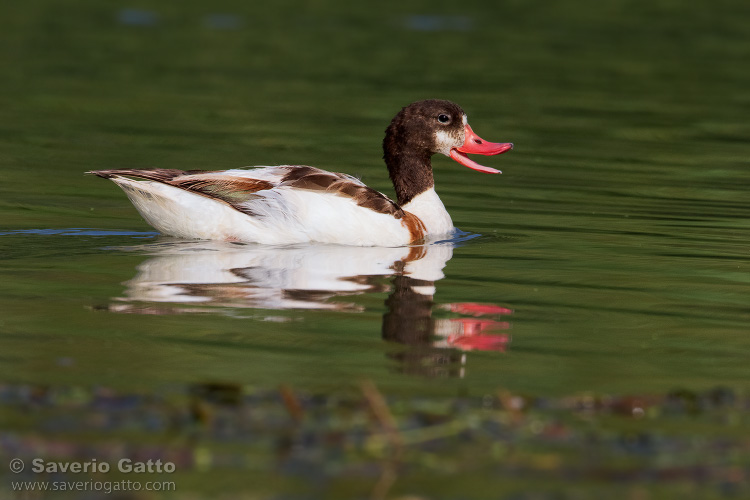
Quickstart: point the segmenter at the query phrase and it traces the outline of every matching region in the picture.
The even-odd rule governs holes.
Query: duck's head
[[[484,140],[474,133],[468,123],[466,114],[458,104],[444,100],[426,100],[413,103],[401,110],[394,118],[386,131],[386,136],[383,143],[384,157],[400,203],[407,203],[413,197],[434,185],[430,157],[437,153],[443,154],[465,166],[478,171],[488,173],[501,173],[501,171],[480,165],[469,158],[466,154],[498,155],[513,148],[513,143],[493,143]]]

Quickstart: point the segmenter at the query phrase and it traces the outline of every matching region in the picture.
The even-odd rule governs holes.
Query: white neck
[[[416,196],[409,202],[402,206],[403,209],[419,217],[425,225],[428,236],[446,235],[452,232],[454,228],[451,218],[433,187]]]

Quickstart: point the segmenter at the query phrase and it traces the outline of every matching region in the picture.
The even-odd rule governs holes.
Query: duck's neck
[[[408,152],[392,143],[390,147],[386,147],[384,157],[396,194],[398,204],[402,206],[410,202],[413,198],[435,186],[429,153]]]

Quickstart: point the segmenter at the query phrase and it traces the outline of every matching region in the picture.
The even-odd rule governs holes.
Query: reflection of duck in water
[[[138,274],[126,283],[125,297],[119,300],[122,304],[120,312],[158,312],[153,303],[163,304],[162,311],[167,313],[211,311],[192,306],[186,311],[183,305],[267,309],[323,309],[358,310],[360,306],[330,299],[367,293],[388,291],[384,278],[399,273],[434,282],[444,277],[442,270],[452,255],[453,245],[449,242],[424,246],[392,248],[382,247],[359,248],[335,245],[310,245],[291,247],[277,247],[202,241],[139,246],[132,249],[154,253],[152,257],[137,266]]]
[[[444,277],[443,269],[452,256],[454,243],[448,241],[430,245],[397,248],[375,247],[362,248],[333,245],[310,245],[294,247],[279,247],[202,241],[146,245],[130,248],[155,254],[137,267],[138,274],[126,283],[125,296],[109,307],[111,311],[127,313],[166,314],[213,312],[220,308],[362,310],[360,305],[340,301],[341,297],[370,293],[391,292],[386,300],[387,312],[383,315],[382,332],[384,339],[412,346],[413,353],[405,355],[420,357],[419,349],[439,350],[445,358],[445,348],[493,350],[504,350],[510,337],[493,331],[508,329],[509,325],[493,318],[513,312],[497,306],[459,303],[436,306],[433,301],[435,283]],[[444,317],[432,318],[435,310]],[[406,365],[414,364],[403,358]],[[391,286],[386,281],[392,276]]]
[[[383,145],[384,157],[397,197],[396,203],[350,175],[334,173],[307,166],[278,166],[208,172],[167,169],[142,170],[128,169],[93,171],[98,176],[111,179],[121,187],[147,222],[164,234],[180,237],[273,244],[293,244],[313,242],[366,246],[400,246],[425,241],[450,234],[453,230],[452,220],[434,189],[431,155],[441,153],[470,168],[487,173],[500,173],[494,169],[479,165],[468,158],[465,153],[493,155],[512,149],[511,143],[489,143],[473,133],[463,109],[450,101],[428,100],[414,103],[401,110],[388,127]]]

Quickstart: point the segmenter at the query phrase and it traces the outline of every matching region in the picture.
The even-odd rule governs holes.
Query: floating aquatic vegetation
[[[712,497],[726,491],[747,493],[747,467],[750,462],[750,439],[744,431],[750,421],[750,395],[725,387],[702,392],[680,390],[661,395],[608,396],[583,394],[556,398],[523,396],[504,389],[475,398],[401,398],[384,396],[372,381],[366,381],[337,394],[312,394],[283,385],[276,389],[257,389],[232,383],[214,382],[190,386],[184,394],[128,394],[105,388],[44,387],[21,385],[0,385],[0,407],[4,416],[0,444],[0,458],[43,456],[62,458],[93,457],[101,461],[158,459],[173,462],[181,473],[212,471],[218,475],[260,472],[314,484],[344,477],[349,481],[377,481],[375,488],[383,498],[397,477],[400,483],[426,474],[449,473],[521,482],[532,488],[541,481],[556,482],[574,481],[583,488],[616,479],[618,487],[658,485],[667,491],[711,492]]]

